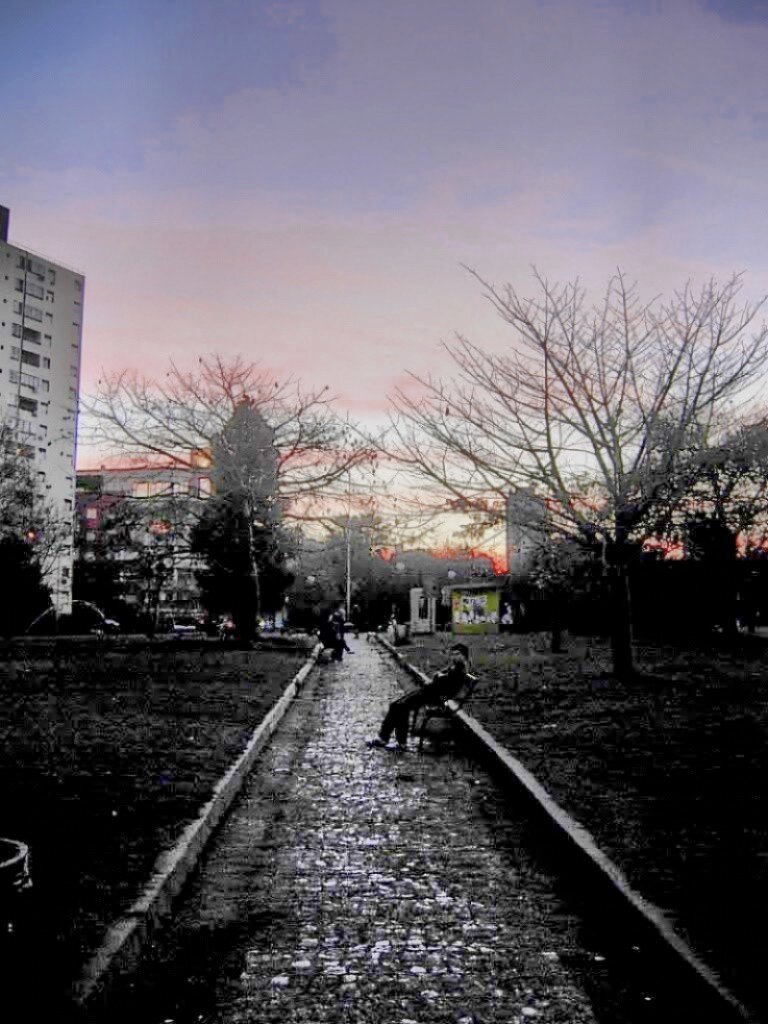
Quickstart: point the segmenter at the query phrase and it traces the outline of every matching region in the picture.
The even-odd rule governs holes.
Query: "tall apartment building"
[[[32,460],[41,493],[46,497],[55,516],[55,526],[40,543],[50,543],[44,568],[55,605],[61,613],[71,612],[75,483],[78,402],[85,276],[8,241],[9,210],[0,206],[0,416],[16,430],[21,453]]]
[[[513,576],[518,576],[529,571],[537,555],[541,550],[549,534],[547,505],[545,500],[527,491],[519,491],[508,494],[506,504],[506,539],[508,571]]]

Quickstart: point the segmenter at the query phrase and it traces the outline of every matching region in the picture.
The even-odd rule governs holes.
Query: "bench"
[[[430,738],[432,742],[439,743],[441,736],[454,734],[455,728],[455,717],[457,712],[463,708],[473,695],[479,678],[471,674],[467,674],[466,682],[454,697],[447,700],[423,705],[414,712],[411,731],[412,735],[419,737],[418,749],[422,751],[424,738]]]

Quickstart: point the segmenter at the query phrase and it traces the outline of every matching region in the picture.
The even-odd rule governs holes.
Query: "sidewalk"
[[[320,666],[313,682],[289,714],[219,836],[198,881],[180,913],[170,945],[179,981],[147,997],[155,1016],[142,1012],[141,1020],[203,1021],[224,1024],[270,1021],[294,1022],[369,1021],[385,1024],[547,1021],[578,1024],[595,1020],[587,997],[563,961],[585,956],[577,946],[577,925],[552,892],[552,883],[522,854],[516,825],[502,817],[498,796],[484,774],[460,757],[368,750],[363,740],[375,732],[389,700],[401,691],[390,656],[360,639],[342,665]],[[116,1020],[114,1007],[104,1019]]]

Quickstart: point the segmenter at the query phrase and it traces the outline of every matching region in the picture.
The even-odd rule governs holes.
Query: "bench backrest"
[[[474,692],[478,681],[478,677],[468,673],[466,681],[461,689],[453,699],[460,708],[466,701],[470,699]]]

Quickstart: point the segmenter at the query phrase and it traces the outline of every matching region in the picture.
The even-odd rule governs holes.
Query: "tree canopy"
[[[198,574],[204,604],[212,612],[231,611],[239,636],[249,639],[262,612],[273,612],[282,606],[284,592],[291,578],[285,567],[286,540],[281,531],[281,505],[278,489],[279,456],[274,441],[274,432],[254,403],[244,399],[238,404],[229,420],[211,443],[211,469],[213,492],[192,532],[192,551],[203,558],[207,567]]]
[[[580,283],[553,284],[536,271],[534,297],[526,297],[511,285],[499,289],[475,275],[496,311],[513,332],[508,350],[493,352],[461,336],[444,346],[454,373],[448,380],[412,375],[416,387],[394,392],[392,423],[398,460],[414,477],[423,500],[481,514],[488,522],[502,519],[509,493],[536,500],[545,511],[542,527],[547,533],[600,542],[620,578],[628,544],[651,523],[660,505],[676,501],[683,493],[686,475],[679,471],[692,452],[707,446],[726,412],[742,411],[764,369],[768,352],[768,331],[755,322],[762,304],[742,301],[739,275],[721,284],[712,279],[698,289],[689,284],[665,300],[642,301],[637,290],[620,271],[610,279],[601,303],[590,304]],[[630,666],[626,611],[613,648],[618,666]]]
[[[348,472],[368,458],[369,449],[334,410],[329,388],[305,388],[294,378],[280,380],[259,364],[237,357],[228,361],[216,354],[199,359],[196,371],[185,371],[173,362],[162,379],[153,380],[128,369],[100,379],[96,394],[84,401],[84,439],[101,450],[124,458],[136,455],[165,463],[193,467],[211,453],[214,444],[243,403],[258,412],[270,431],[277,456],[277,490],[283,516],[298,520],[312,520],[326,516],[335,496],[343,492]]]

